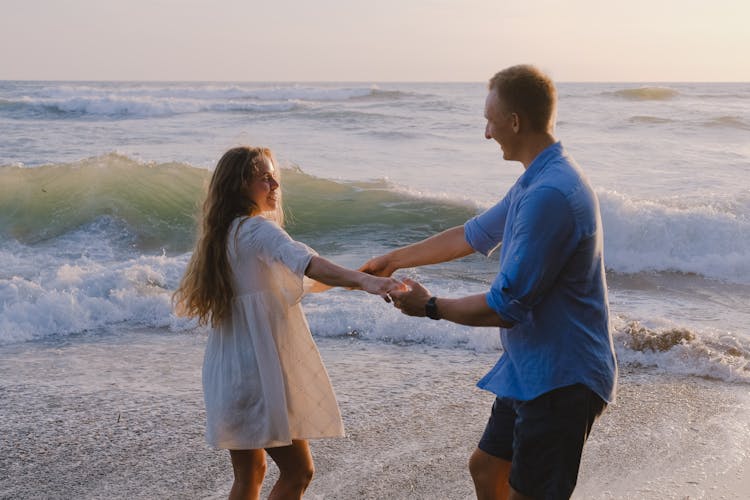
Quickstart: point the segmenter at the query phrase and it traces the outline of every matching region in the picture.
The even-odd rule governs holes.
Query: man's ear
[[[515,113],[511,113],[513,131],[517,134],[520,130],[520,117],[517,113],[513,112]]]

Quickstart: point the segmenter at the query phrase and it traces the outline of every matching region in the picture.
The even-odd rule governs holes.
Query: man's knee
[[[472,454],[469,460],[469,470],[474,481],[481,481],[490,480],[496,482],[499,476],[506,480],[510,470],[511,462],[492,456],[477,448]]]
[[[482,459],[478,455],[476,450],[472,454],[469,459],[469,470],[471,475],[475,480],[484,473],[485,468],[482,465]]]

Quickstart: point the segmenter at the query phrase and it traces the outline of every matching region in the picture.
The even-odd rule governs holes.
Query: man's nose
[[[486,139],[490,139],[492,138],[490,132],[489,127],[489,123],[488,123],[485,128],[485,132],[484,135]]]

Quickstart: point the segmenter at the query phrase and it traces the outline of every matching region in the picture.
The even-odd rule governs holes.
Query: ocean
[[[87,349],[98,343],[116,343],[123,356],[85,355],[87,368],[136,368],[127,353],[145,338],[167,349],[176,343],[199,353],[207,332],[171,312],[170,297],[182,274],[194,243],[196,214],[211,170],[224,150],[239,144],[270,146],[282,167],[282,185],[289,233],[339,264],[356,268],[372,256],[421,239],[466,220],[499,200],[523,171],[521,164],[504,162],[498,144],[483,139],[485,83],[345,83],[41,82],[1,81],[0,86],[0,364],[1,383],[10,391],[17,370],[32,377],[22,361],[56,349]],[[556,135],[589,176],[601,202],[613,332],[620,367],[629,378],[647,376],[651,388],[679,379],[685,386],[707,384],[733,397],[745,398],[750,378],[750,84],[674,83],[560,83]],[[409,318],[369,295],[341,290],[305,297],[303,304],[314,336],[339,360],[362,348],[389,359],[421,349],[441,355],[483,362],[471,376],[480,376],[501,353],[497,330]],[[497,254],[398,272],[420,281],[438,296],[459,296],[486,290],[497,271]],[[725,439],[718,440],[714,463],[729,467],[747,448],[748,419],[737,418]],[[383,375],[391,381],[401,380],[416,367],[408,363]],[[624,484],[607,498],[666,498],[631,495]],[[688,425],[675,411],[672,427]],[[682,438],[675,437],[668,445],[684,450]],[[195,376],[182,388],[195,390]],[[486,413],[480,412],[480,432]]]

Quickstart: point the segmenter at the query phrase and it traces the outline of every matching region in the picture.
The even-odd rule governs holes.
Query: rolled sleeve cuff
[[[506,297],[492,288],[486,295],[486,301],[489,307],[495,311],[504,321],[515,324],[522,322],[528,313],[528,308],[519,301]]]
[[[466,242],[476,251],[488,256],[496,245],[494,245],[489,234],[482,228],[477,220],[477,216],[464,223],[464,234]]]

